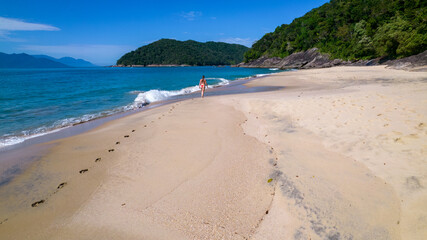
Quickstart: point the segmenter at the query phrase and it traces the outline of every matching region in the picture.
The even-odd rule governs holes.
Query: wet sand
[[[51,146],[48,152],[10,182],[0,188],[0,238],[5,239],[309,239],[423,239],[427,236],[427,166],[426,162],[427,122],[427,73],[386,69],[380,67],[342,67],[286,72],[248,82],[247,86],[276,91],[194,98],[162,106],[108,122],[88,132],[43,144]]]

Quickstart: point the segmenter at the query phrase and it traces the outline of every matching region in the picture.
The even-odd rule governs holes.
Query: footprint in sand
[[[101,158],[98,158],[94,161],[97,162],[101,161]]]
[[[125,135],[124,138],[129,138],[129,135]]]
[[[32,207],[36,207],[41,204],[45,202],[45,200],[42,200],[35,202],[31,204]]]
[[[115,150],[113,149],[109,149],[108,152],[113,152]]]
[[[137,130],[132,130],[132,132],[135,132]]]
[[[60,184],[59,184],[57,188],[58,189],[60,189],[64,187],[67,183],[68,182],[64,182]]]
[[[417,190],[423,188],[423,187],[420,182],[418,178],[414,176],[413,176],[406,178],[406,187],[412,190]]]
[[[81,174],[82,174],[88,171],[88,169],[83,169],[78,172]]]
[[[119,140],[117,143],[116,141],[116,145],[120,144]]]

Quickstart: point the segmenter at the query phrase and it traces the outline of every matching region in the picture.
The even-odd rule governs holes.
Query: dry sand
[[[344,67],[286,72],[251,81],[248,86],[280,86],[285,88],[279,91],[209,97],[202,99],[192,99],[160,107],[112,121],[86,133],[45,144],[52,147],[49,152],[6,186],[0,187],[0,239],[427,239],[427,73],[386,69],[380,67]],[[42,199],[46,200],[34,208],[31,204]]]

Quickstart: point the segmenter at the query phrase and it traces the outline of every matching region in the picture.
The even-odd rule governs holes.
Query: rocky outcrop
[[[417,71],[427,71],[427,50],[423,52],[422,53],[405,58],[394,60],[388,61],[384,63],[386,65],[391,68],[398,69],[408,70]]]
[[[322,68],[344,65],[349,66],[367,66],[385,64],[395,68],[406,69],[423,66],[427,65],[427,51],[417,55],[402,59],[384,62],[383,60],[379,58],[370,60],[346,61],[339,59],[331,59],[329,55],[327,54],[320,53],[317,48],[313,48],[306,51],[294,53],[284,58],[273,57],[275,58],[262,57],[248,63],[241,63],[235,66],[238,67],[261,68],[297,69]]]
[[[288,69],[291,68],[296,68],[300,69],[307,68],[320,68],[346,64],[347,62],[337,59],[331,60],[329,55],[320,53],[317,48],[313,48],[302,52],[294,53],[282,59],[283,58],[273,57],[275,58],[262,57],[258,59],[248,63],[242,63],[236,66],[241,67],[256,67]]]

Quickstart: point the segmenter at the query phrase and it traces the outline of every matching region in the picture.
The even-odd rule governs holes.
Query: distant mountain
[[[243,55],[249,49],[242,45],[217,42],[210,42],[202,43],[191,40],[185,41],[179,41],[171,39],[162,39],[147,45],[139,48],[124,55],[117,61],[117,65],[141,65],[145,66],[150,65],[195,65],[199,66],[212,65],[228,65],[240,63],[243,59]]]
[[[98,67],[90,62],[89,62],[82,59],[76,59],[71,57],[55,58],[50,56],[44,55],[31,55],[34,57],[39,58],[43,58],[58,62],[72,67]]]
[[[30,55],[24,53],[20,54],[10,54],[0,53],[0,68],[68,68],[70,67],[66,65],[49,59],[43,58],[37,58]]]

